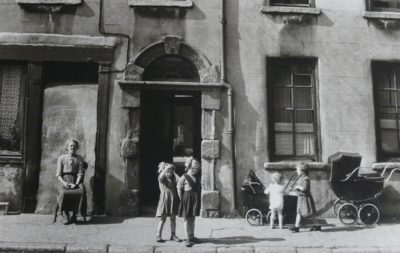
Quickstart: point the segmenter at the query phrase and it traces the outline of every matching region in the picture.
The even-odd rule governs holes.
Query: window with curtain
[[[0,63],[0,156],[20,156],[21,154],[22,133],[23,129],[24,93],[23,75],[25,67],[20,64],[4,64]]]
[[[400,108],[400,65],[380,63],[373,63],[373,80],[375,95],[375,106],[378,150],[379,158],[384,160],[396,157],[399,157],[400,153]]]
[[[268,59],[268,90],[270,133],[270,139],[272,155],[274,159],[294,159],[301,158],[317,160],[317,136],[316,125],[315,96],[315,85],[314,76],[315,62],[310,60]]]

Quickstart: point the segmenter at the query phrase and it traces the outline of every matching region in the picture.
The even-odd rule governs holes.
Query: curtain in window
[[[22,105],[20,100],[21,86],[22,66],[18,65],[0,65],[0,154],[14,153],[20,151],[22,124],[22,119],[21,110]]]

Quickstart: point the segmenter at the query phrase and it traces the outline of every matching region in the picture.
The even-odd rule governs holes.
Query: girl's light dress
[[[172,178],[169,180],[164,176],[159,175],[159,181],[160,195],[156,213],[156,217],[176,215],[178,212],[179,202],[179,198],[177,192],[176,186],[177,182],[177,176],[175,173]]]
[[[271,184],[264,192],[265,194],[269,194],[270,196],[269,195],[270,204],[269,209],[274,210],[281,210],[283,209],[284,201],[284,187],[283,185],[275,184]]]

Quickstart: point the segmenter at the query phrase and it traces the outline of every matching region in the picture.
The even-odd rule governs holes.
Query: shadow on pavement
[[[123,223],[125,219],[128,219],[125,217],[118,217],[100,216],[93,216],[95,217],[91,217],[85,222],[82,220],[78,220],[76,223],[76,225],[93,225],[110,224],[118,224]]]
[[[240,244],[253,243],[267,241],[283,241],[286,239],[282,238],[257,238],[249,236],[235,236],[233,237],[211,238],[201,238],[201,243],[208,243],[222,245],[231,245]]]
[[[375,227],[373,226],[336,226],[338,227],[334,226],[336,227],[328,227],[330,228],[323,227],[321,231],[322,232],[349,232],[362,230],[367,229],[371,229]]]

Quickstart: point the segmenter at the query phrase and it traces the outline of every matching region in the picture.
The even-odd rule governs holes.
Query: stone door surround
[[[123,120],[127,134],[125,139],[120,143],[131,143],[132,146],[139,141],[140,135],[140,98],[141,90],[146,89],[165,89],[178,91],[183,90],[194,90],[201,91],[201,106],[202,110],[201,129],[202,140],[201,144],[202,184],[202,216],[209,216],[217,215],[219,211],[219,192],[215,186],[214,172],[216,161],[220,156],[220,144],[216,132],[216,113],[220,110],[221,104],[221,90],[223,86],[220,82],[219,77],[218,68],[210,63],[206,57],[191,47],[178,36],[165,36],[160,40],[150,45],[140,52],[128,65],[124,76],[124,80],[118,80],[122,92],[121,107],[124,111],[124,116]],[[172,55],[179,56],[188,60],[193,63],[199,72],[200,82],[179,82],[157,81],[146,81],[142,80],[142,73],[153,61],[164,55]],[[134,216],[138,214],[138,194],[140,190],[139,168],[140,150],[124,147],[121,146],[121,156],[123,160],[125,171],[125,189],[121,194],[120,210],[119,214]],[[128,197],[132,201],[126,201]],[[131,154],[134,149],[135,154]]]

